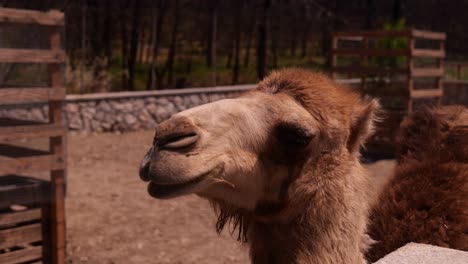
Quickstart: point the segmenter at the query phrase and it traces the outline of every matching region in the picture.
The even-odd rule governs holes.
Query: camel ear
[[[357,153],[362,145],[363,146],[367,138],[373,133],[374,125],[376,118],[376,113],[379,108],[379,103],[375,98],[370,100],[366,100],[355,107],[352,113],[351,118],[351,124],[350,133],[347,144],[348,150],[352,153]]]

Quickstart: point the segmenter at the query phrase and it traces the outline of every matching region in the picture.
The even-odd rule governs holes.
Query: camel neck
[[[366,232],[369,198],[368,193],[361,186],[368,186],[365,174],[355,173],[362,171],[356,170],[347,177],[330,177],[330,180],[309,185],[317,188],[310,187],[298,198],[293,196],[284,210],[295,213],[287,214],[294,217],[284,218],[277,221],[262,221],[254,220],[249,227],[248,238],[252,263],[256,264],[271,263],[339,263],[360,264],[365,263],[363,252],[367,245]]]
[[[348,263],[352,264],[357,263],[361,264],[365,263],[363,255],[360,249],[362,238],[353,234],[347,234],[343,227],[353,225],[344,223],[329,224],[321,230],[315,226],[311,222],[298,220],[287,223],[274,223],[254,222],[249,228],[249,238],[251,259],[253,264],[295,263],[300,264],[305,263],[310,264],[317,263]]]

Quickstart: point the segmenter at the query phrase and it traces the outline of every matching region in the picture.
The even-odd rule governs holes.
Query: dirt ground
[[[112,134],[88,135],[69,135],[68,160],[68,189],[66,205],[67,229],[67,250],[69,263],[221,263],[248,263],[247,248],[237,243],[226,231],[219,237],[214,230],[215,217],[207,202],[193,195],[167,201],[155,200],[146,193],[146,184],[139,180],[137,172],[140,161],[152,140],[153,131],[139,131],[120,135]],[[367,166],[375,174],[380,178],[386,178],[391,172],[394,165],[393,161],[381,161]]]

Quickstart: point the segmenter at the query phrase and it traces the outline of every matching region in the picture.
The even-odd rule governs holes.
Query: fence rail
[[[56,10],[52,10],[48,12],[44,12],[29,10],[22,10],[10,8],[0,8],[0,22],[5,23],[33,24],[36,24],[48,26],[64,26],[64,14]]]

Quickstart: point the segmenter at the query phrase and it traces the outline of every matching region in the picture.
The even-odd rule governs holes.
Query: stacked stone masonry
[[[235,86],[208,88],[195,88],[180,90],[166,90],[146,92],[130,92],[82,95],[68,95],[63,112],[70,131],[89,132],[121,132],[154,128],[156,124],[168,119],[171,115],[184,110],[204,104],[222,99],[236,96],[254,87],[254,85],[241,85]],[[44,122],[48,122],[48,109],[46,105],[34,104],[36,105],[0,105],[0,117],[6,117]],[[446,83],[444,87],[445,91],[442,104],[463,104],[468,105],[468,83]]]
[[[120,132],[154,128],[158,122],[159,123],[167,119],[176,113],[187,109],[218,100],[235,96],[243,91],[230,91],[219,93],[206,93],[171,95],[155,96],[111,98],[96,99],[72,100],[67,99],[66,105],[64,105],[64,115],[70,131],[91,132],[109,132],[118,131]],[[48,109],[47,105],[36,104],[32,105],[8,105],[0,107],[0,117],[5,117],[28,120],[46,122],[48,121]]]

